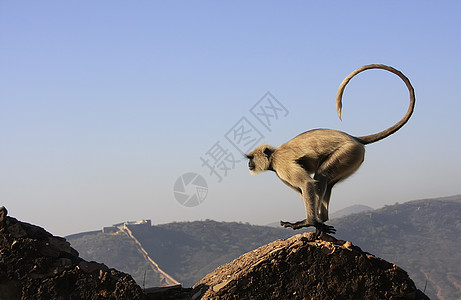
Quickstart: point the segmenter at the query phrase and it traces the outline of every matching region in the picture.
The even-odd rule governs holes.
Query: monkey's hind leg
[[[332,189],[336,182],[332,182],[328,183],[325,179],[320,179],[319,183],[318,181],[319,187],[319,192],[324,191],[323,197],[319,198],[321,199],[318,209],[318,215],[321,222],[325,222],[329,220],[329,213],[328,215],[329,208],[329,204],[331,196],[331,193]]]
[[[318,214],[318,221],[320,221],[324,227],[316,230],[325,232],[330,231],[335,231],[334,227],[322,223],[325,222],[329,219],[328,213],[332,187],[338,182],[350,176],[359,168],[363,161],[365,150],[362,144],[355,143],[347,143],[333,153],[327,160],[323,162],[314,176],[317,186],[316,190],[319,195],[319,202],[317,214]]]
[[[318,224],[314,225],[316,228],[316,237],[318,237],[323,233],[330,234],[334,234],[336,233],[336,229],[332,226],[322,223],[316,223]]]

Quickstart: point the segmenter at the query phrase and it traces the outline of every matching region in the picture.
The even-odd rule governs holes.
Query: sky
[[[271,172],[251,176],[242,152],[256,143],[266,142],[274,146],[281,145],[300,133],[315,128],[337,129],[358,136],[379,132],[400,120],[408,107],[408,90],[398,77],[383,70],[371,70],[360,74],[349,83],[344,94],[342,122],[338,118],[335,108],[336,91],[343,78],[360,66],[372,63],[391,65],[405,74],[414,86],[417,100],[414,114],[408,123],[394,135],[368,146],[364,163],[357,173],[333,189],[330,210],[335,211],[358,203],[376,208],[411,200],[460,194],[461,102],[458,88],[461,82],[461,40],[459,36],[461,4],[457,1],[217,1],[0,1],[0,204],[5,206],[11,216],[43,227],[57,236],[99,229],[120,222],[151,218],[153,224],[207,219],[265,224],[282,220],[299,220],[306,217],[302,199]]]

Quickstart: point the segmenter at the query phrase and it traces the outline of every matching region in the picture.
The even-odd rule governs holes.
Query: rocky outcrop
[[[194,287],[196,299],[428,299],[415,285],[406,272],[395,265],[385,261],[363,251],[349,242],[336,240],[330,236],[324,235],[315,241],[312,233],[304,233],[285,240],[278,240],[245,254],[233,261],[220,267],[199,281]]]
[[[14,218],[7,216],[6,208],[0,207],[0,300],[33,299],[146,299],[141,289],[129,275],[95,262],[88,262],[80,258],[78,254],[64,238],[54,236],[40,227],[19,221]]]

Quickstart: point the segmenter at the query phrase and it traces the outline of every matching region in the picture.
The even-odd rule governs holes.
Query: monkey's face
[[[269,169],[270,165],[271,155],[273,151],[274,151],[272,147],[271,147],[266,144],[262,144],[254,149],[251,153],[247,154],[246,156],[249,160],[248,166],[249,170],[252,175],[255,175],[261,172]]]

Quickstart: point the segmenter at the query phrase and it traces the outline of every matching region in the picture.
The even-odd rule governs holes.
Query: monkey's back
[[[346,144],[356,146],[362,148],[364,147],[355,137],[351,136],[344,132],[330,129],[314,129],[300,134],[286,143],[276,148],[277,156],[289,156],[293,159],[297,159],[303,157],[307,157],[313,160],[320,159],[327,156]]]

